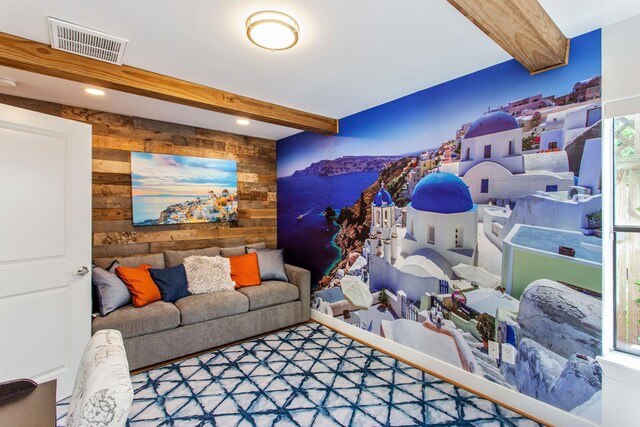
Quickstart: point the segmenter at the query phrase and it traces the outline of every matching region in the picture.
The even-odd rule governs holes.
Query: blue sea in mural
[[[378,178],[378,172],[359,172],[326,177],[311,176],[278,178],[279,199],[285,201],[278,204],[278,220],[279,240],[287,255],[287,261],[294,265],[303,265],[312,271],[312,283],[317,283],[338,257],[339,251],[332,241],[339,228],[335,222],[326,220],[322,213],[328,205],[337,211],[344,206],[349,206],[356,202],[362,191],[371,185]],[[296,218],[303,214],[301,221]]]

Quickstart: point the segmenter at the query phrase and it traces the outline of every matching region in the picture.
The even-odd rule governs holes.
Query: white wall
[[[605,104],[612,101],[640,95],[640,15],[622,22],[602,29],[602,69],[603,73],[602,86],[602,97]]]
[[[483,162],[467,172],[462,178],[469,188],[474,203],[483,204],[487,204],[490,199],[508,199],[513,202],[519,197],[534,194],[538,191],[546,191],[546,185],[558,185],[558,191],[568,191],[570,186],[574,185],[574,181],[571,173],[556,173],[552,174],[542,173],[535,173],[517,174],[513,175],[501,165],[491,162]],[[489,179],[489,186],[488,193],[481,193],[481,183],[482,179]]]
[[[638,421],[633,409],[640,395],[640,359],[610,351],[613,344],[613,327],[612,240],[603,238],[603,253],[605,257],[603,284],[603,307],[605,311],[603,315],[603,345],[604,357],[600,358],[600,363],[603,369],[603,426],[610,427],[638,426]],[[605,114],[609,116],[629,112],[623,110],[630,105],[624,102],[611,105],[612,101],[618,101],[640,96],[640,15],[622,22],[602,29],[602,61],[603,79],[602,96]],[[603,187],[608,193],[603,199],[603,235],[607,236],[611,226],[609,219],[611,211],[611,191],[606,190],[611,188],[612,174],[610,125],[606,122],[603,132]],[[636,112],[640,112],[640,101],[630,102],[639,106]]]

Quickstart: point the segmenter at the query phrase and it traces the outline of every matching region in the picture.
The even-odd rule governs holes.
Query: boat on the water
[[[304,214],[303,216],[302,214],[298,216],[297,219],[298,220],[302,220],[304,218]]]

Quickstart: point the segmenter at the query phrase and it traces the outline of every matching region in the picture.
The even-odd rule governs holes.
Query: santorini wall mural
[[[572,39],[570,65],[532,77],[516,61],[508,61],[342,119],[340,134],[328,137],[303,132],[278,142],[278,245],[283,248],[288,262],[311,269],[314,285],[311,308],[442,360],[508,388],[596,421],[599,416],[601,370],[594,357],[601,353],[601,174],[600,35],[598,31]],[[490,340],[502,344],[502,355],[496,359],[488,354]]]

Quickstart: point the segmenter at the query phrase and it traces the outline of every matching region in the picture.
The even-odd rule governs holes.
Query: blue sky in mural
[[[197,157],[155,154],[138,152],[132,152],[131,156],[132,162],[132,178],[133,196],[153,196],[157,197],[178,196],[200,196],[207,195],[210,190],[220,193],[224,188],[233,193],[237,192],[236,162],[232,160],[203,158]]]
[[[278,142],[278,177],[284,177],[319,160],[333,159],[347,155],[399,155],[437,147],[443,142],[455,137],[455,132],[462,124],[474,121],[490,108],[506,105],[509,101],[538,94],[559,96],[570,92],[574,84],[588,76],[600,76],[601,68],[600,42],[601,34],[599,30],[571,39],[570,65],[533,76],[514,59],[454,80],[415,93],[347,117],[340,120],[340,134],[330,137],[303,132],[284,139]]]

